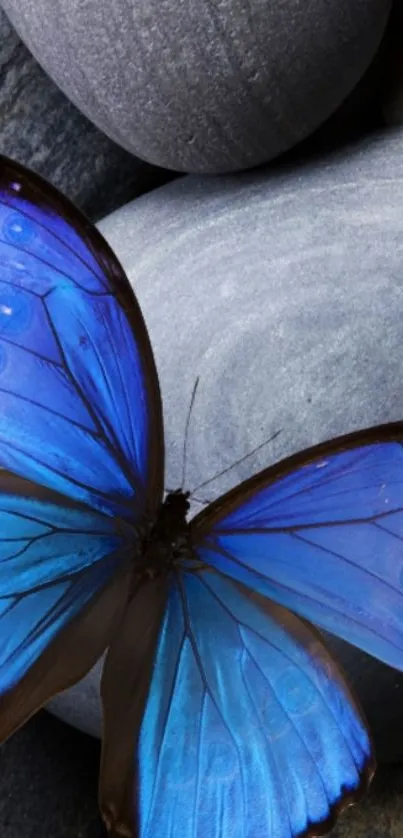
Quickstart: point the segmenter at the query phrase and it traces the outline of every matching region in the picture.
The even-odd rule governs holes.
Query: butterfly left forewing
[[[169,838],[173,836],[202,835],[206,838],[293,838],[320,834],[330,828],[341,809],[361,796],[372,775],[374,767],[368,730],[342,675],[317,636],[309,627],[284,609],[269,602],[216,573],[179,574],[172,583],[159,635],[153,622],[151,643],[141,660],[136,639],[140,630],[139,612],[133,609],[122,650],[118,639],[110,653],[103,684],[106,726],[100,802],[112,835],[134,838]],[[126,796],[122,807],[122,787]]]
[[[37,175],[0,156],[0,466],[107,513],[128,517],[155,509],[161,497],[163,474],[163,438],[161,398],[150,342],[138,303],[120,264],[98,231],[70,202]]]

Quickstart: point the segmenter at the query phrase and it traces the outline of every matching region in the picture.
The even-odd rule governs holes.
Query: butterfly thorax
[[[140,554],[136,560],[136,576],[145,581],[146,578],[154,578],[162,574],[167,574],[176,567],[184,564],[188,565],[198,561],[192,548],[189,524],[186,517],[190,507],[188,498],[190,494],[177,490],[167,494],[153,521],[148,521],[140,536],[141,540]]]

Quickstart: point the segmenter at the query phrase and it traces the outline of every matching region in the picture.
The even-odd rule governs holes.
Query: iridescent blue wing
[[[373,765],[368,732],[343,677],[314,631],[293,614],[213,571],[196,574],[179,574],[170,589],[160,631],[162,606],[166,593],[162,583],[151,583],[127,611],[122,631],[108,653],[103,680],[105,728],[100,795],[104,819],[113,834],[142,838],[173,838],[180,836],[215,838],[292,838],[320,834],[330,828],[338,812],[359,797],[372,775]]]
[[[0,740],[4,739],[53,695],[76,681],[86,673],[106,647],[115,624],[125,604],[128,588],[129,559],[124,532],[125,525],[56,494],[52,491],[23,480],[3,470],[0,474]]]
[[[159,388],[149,341],[137,302],[119,264],[98,232],[71,204],[37,176],[0,157],[0,739],[5,736],[52,695],[83,675],[107,646],[116,616],[127,597],[127,553],[133,558],[136,537],[134,527],[142,514],[153,512],[162,495],[163,441]]]
[[[120,265],[99,233],[65,198],[38,177],[14,163],[0,157],[0,467],[103,511],[129,518],[157,505],[162,493],[163,467],[163,436],[161,406],[157,376],[146,329],[136,300]]]
[[[357,433],[322,445],[284,461],[242,484],[210,506],[192,521],[193,543],[199,558],[206,563],[395,667],[403,669],[403,425],[399,423]]]

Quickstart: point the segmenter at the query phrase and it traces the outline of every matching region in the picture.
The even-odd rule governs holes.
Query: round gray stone
[[[295,0],[279,3],[274,0],[223,0],[209,4],[153,0],[114,0],[112,13],[109,0],[2,0],[20,34],[44,68],[91,120],[122,146],[150,162],[181,171],[196,172],[225,172],[250,167],[269,160],[305,138],[342,103],[371,62],[382,36],[392,0],[313,0],[308,4]]]
[[[333,436],[403,417],[403,131],[390,136],[370,139],[340,155],[283,169],[210,179],[186,177],[140,198],[104,220],[100,225],[130,277],[143,310],[155,352],[164,402],[167,463],[166,486],[173,489],[181,484],[184,430],[191,392],[197,375],[201,379],[191,419],[186,462],[186,487],[191,489],[222,471],[279,430],[277,439],[196,494],[207,501],[276,460]],[[369,718],[380,759],[403,758],[403,676],[340,641],[330,643],[347,670]],[[95,734],[100,731],[99,666],[82,684],[53,703],[52,709],[75,724]]]
[[[17,160],[47,178],[79,205],[87,215],[97,219],[148,190],[170,180],[172,175],[135,158],[105,136],[73,105],[44,72],[15,32],[4,12],[0,9],[0,152]]]

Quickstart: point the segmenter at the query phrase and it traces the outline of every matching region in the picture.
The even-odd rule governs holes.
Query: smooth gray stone
[[[46,713],[39,713],[4,744],[0,748],[0,838],[103,838],[99,825],[97,794],[99,759],[99,745],[97,741],[73,730]]]
[[[59,187],[92,218],[98,218],[152,188],[168,181],[172,175],[138,160],[111,141],[83,116],[47,76],[20,40],[5,14],[0,7],[0,152],[34,169]]]
[[[296,0],[278,3],[273,0],[221,0],[210,4],[163,0],[113,0],[72,0],[2,0],[21,36],[50,75],[91,120],[122,146],[150,162],[185,172],[228,172],[266,162],[303,139],[332,114],[358,82],[371,61],[382,37],[392,0],[312,0],[308,5]]]
[[[100,226],[121,260],[138,295],[154,348],[164,401],[167,462],[166,486],[173,489],[181,484],[184,430],[191,392],[197,376],[201,379],[191,419],[186,462],[186,487],[192,489],[229,466],[279,430],[281,434],[259,452],[196,494],[203,499],[212,499],[231,486],[284,456],[339,434],[403,418],[403,206],[403,132],[370,139],[344,153],[304,165],[214,179],[185,177],[137,200],[104,220]],[[342,642],[332,643],[348,672],[370,720],[379,758],[390,760],[403,758],[403,676]],[[71,693],[58,699],[52,708],[85,730],[99,733],[98,669]]]

